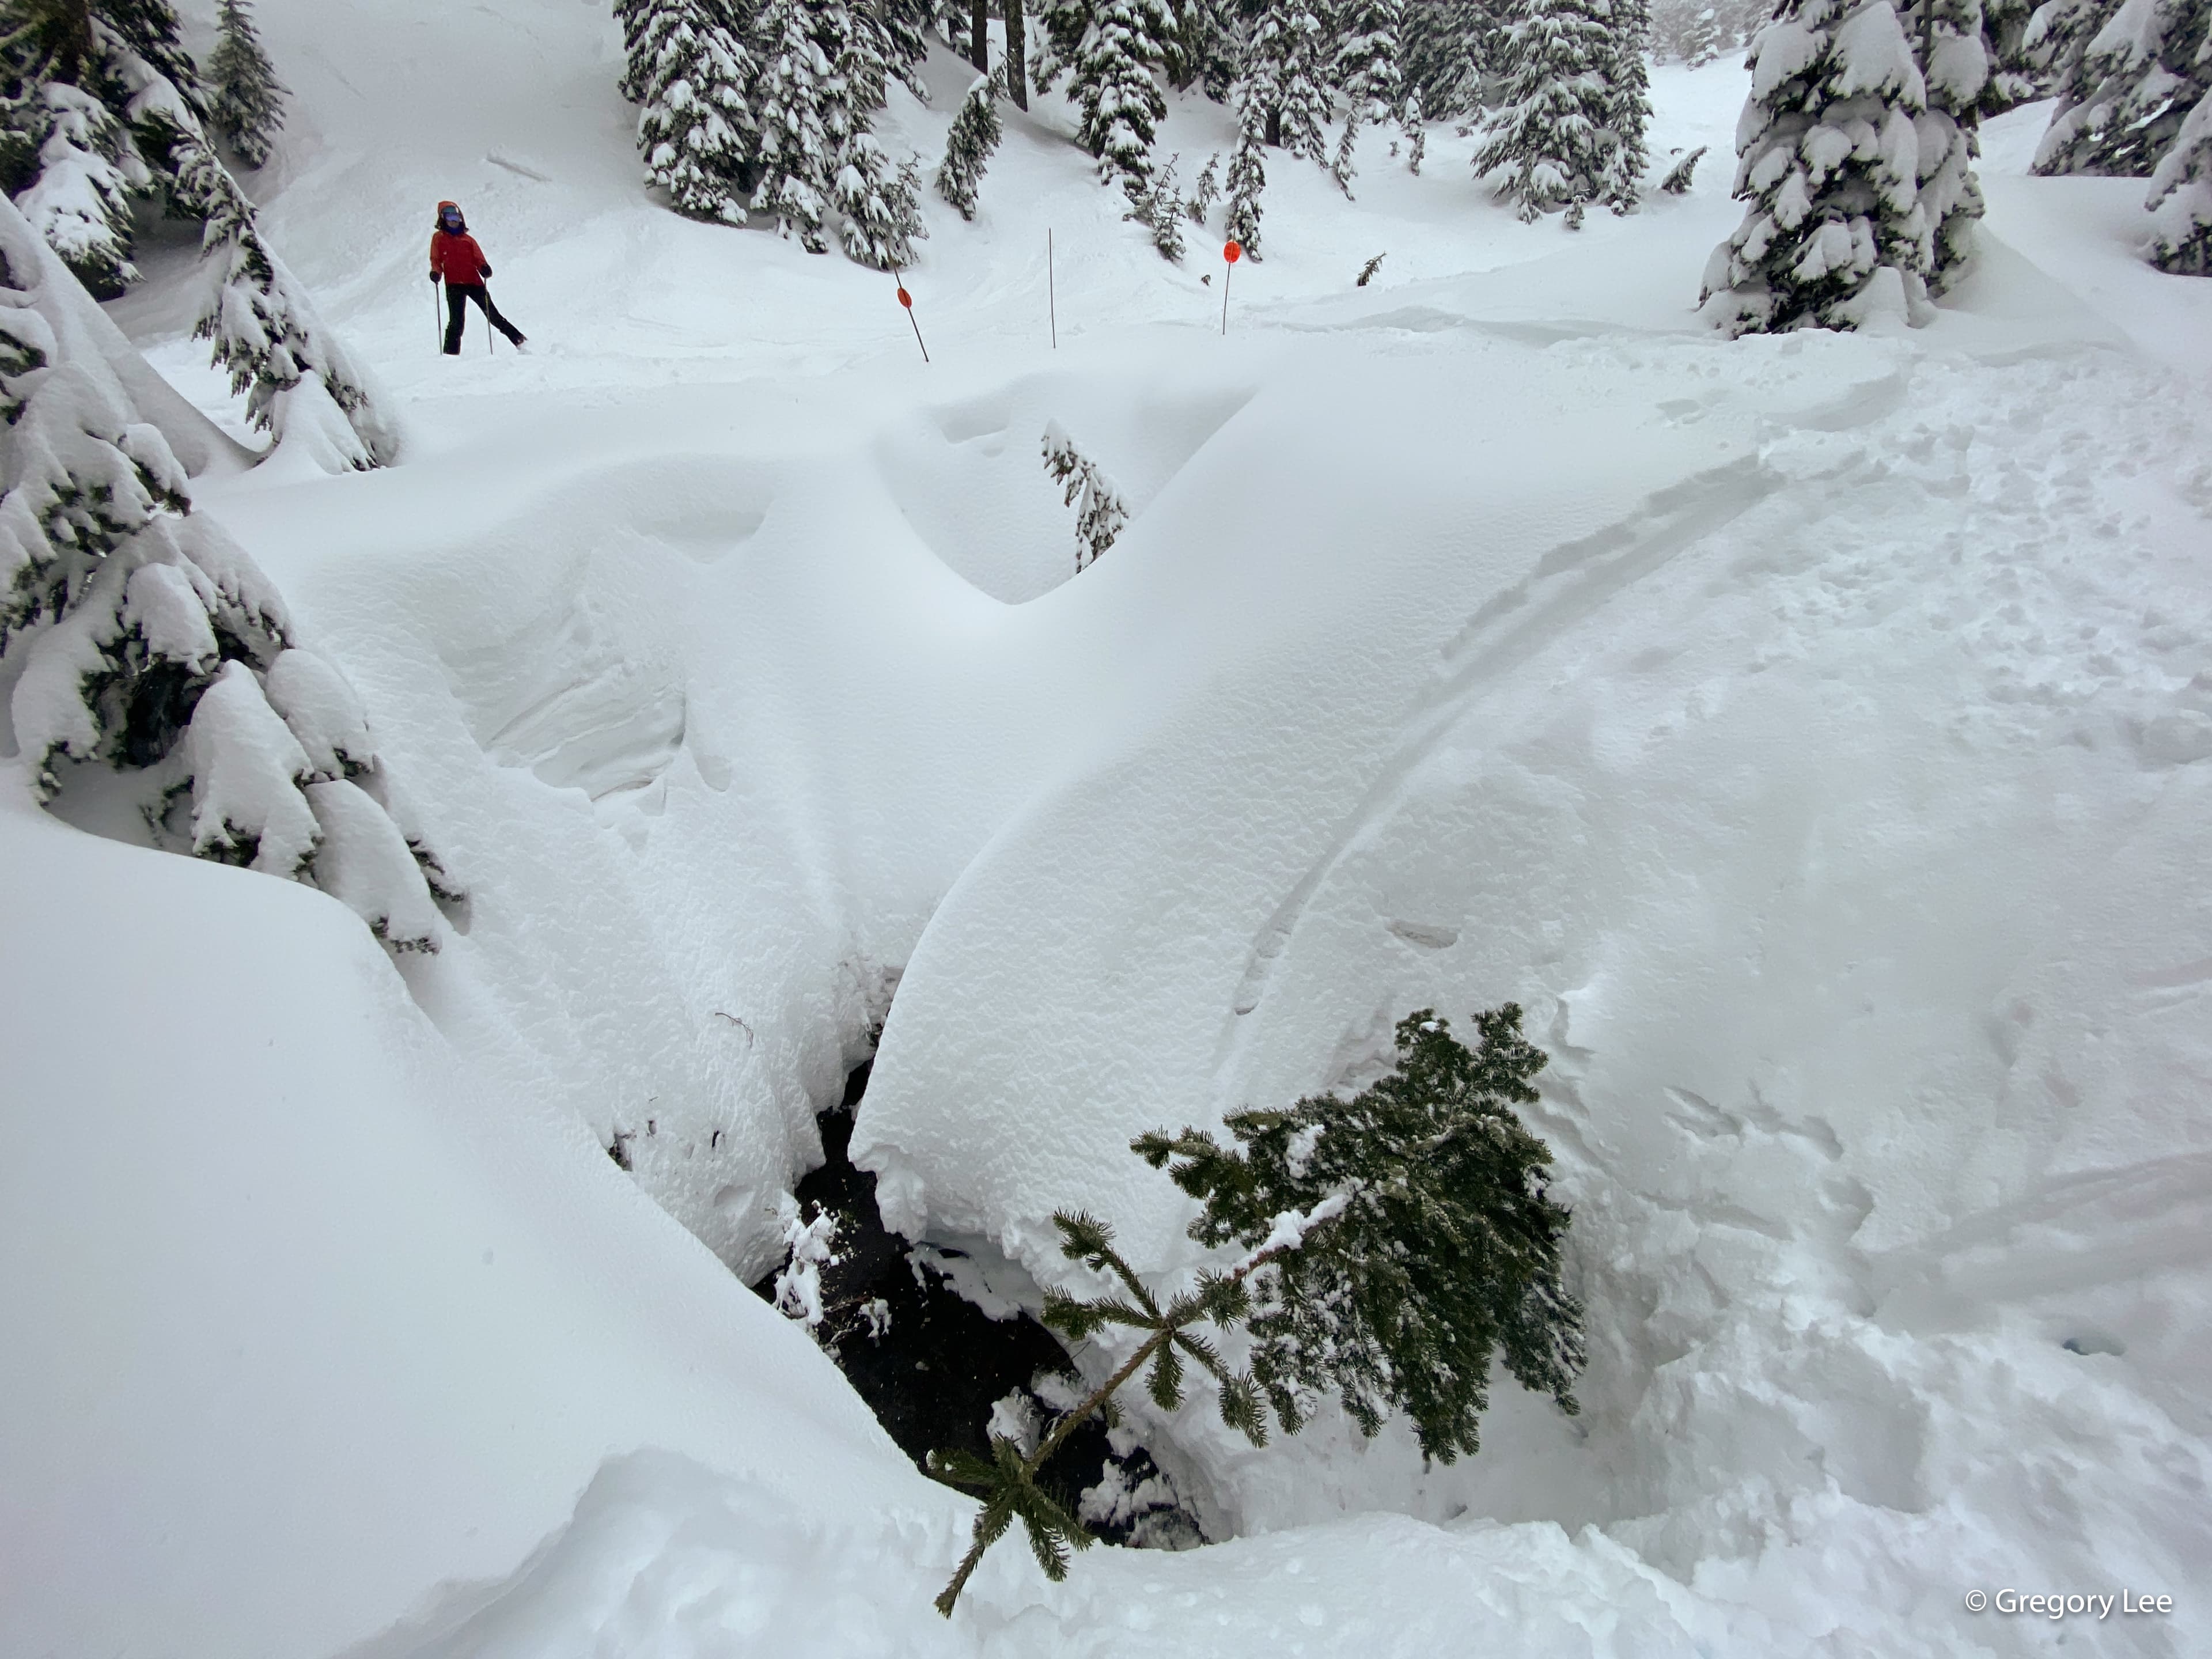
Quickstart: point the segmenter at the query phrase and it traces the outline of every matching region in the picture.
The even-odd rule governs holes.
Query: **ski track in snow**
[[[2201,878],[2212,754],[2212,290],[2136,262],[2128,180],[2026,179],[2038,112],[1990,124],[1982,264],[1918,335],[1717,342],[1687,316],[1705,254],[1736,220],[1725,190],[1741,70],[1660,69],[1654,149],[1714,144],[1692,193],[1571,235],[1487,205],[1446,130],[1417,180],[1369,144],[1354,207],[1315,168],[1272,168],[1267,261],[1238,270],[1225,341],[1208,236],[1164,266],[1069,147],[1062,100],[1010,118],[973,227],[936,202],[912,287],[936,363],[921,365],[884,275],[665,213],[638,189],[612,21],[598,5],[337,0],[261,20],[298,101],[280,155],[254,182],[276,243],[406,411],[404,465],[329,481],[274,463],[200,485],[360,684],[386,755],[474,895],[468,933],[397,972],[319,895],[76,836],[0,771],[7,854],[64,879],[10,894],[10,1009],[25,1092],[73,1109],[27,1127],[0,1222],[21,1256],[1,1534],[38,1517],[30,1572],[0,1578],[0,1648],[399,1659],[562,1654],[1820,1656],[2205,1651],[2212,1288],[2212,927]],[[911,1473],[812,1347],[732,1279],[767,1261],[777,1195],[817,1151],[812,1117],[890,1012],[856,1139],[893,1219],[1063,1280],[1045,1215],[1088,1202],[1163,1276],[1192,1266],[1182,1198],[1122,1150],[1134,1131],[1372,1077],[1396,1015],[1426,1002],[1454,1017],[1513,995],[1552,1059],[1532,1120],[1559,1154],[1594,1356],[1574,1424],[1500,1382],[1478,1459],[1431,1469],[1399,1428],[1366,1443],[1336,1414],[1257,1455],[1206,1418],[1134,1411],[1225,1544],[1179,1557],[1097,1550],[1051,1587],[1015,1540],[993,1553],[949,1626],[927,1606],[965,1546],[966,1509]],[[439,360],[426,341],[421,236],[444,195],[463,198],[534,353]],[[239,409],[189,342],[189,249],[155,245],[118,318],[219,426],[244,437]],[[1109,556],[1073,584],[1073,529],[1036,452],[1052,419],[1124,486],[1136,514]],[[1960,1596],[2001,1588],[2176,1594],[2169,1620],[1973,1619]],[[46,1039],[118,972],[148,1037],[74,1062]],[[896,92],[885,131],[933,160],[972,70],[938,52],[928,107]],[[1220,110],[1179,101],[1163,139],[1191,171],[1230,136]],[[1056,243],[1060,349],[1045,339],[1045,227]]]

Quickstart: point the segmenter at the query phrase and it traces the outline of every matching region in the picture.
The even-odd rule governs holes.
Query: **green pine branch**
[[[1112,1228],[1085,1212],[1056,1213],[1064,1255],[1118,1281],[1121,1290],[1089,1299],[1048,1292],[1042,1322],[1073,1343],[1115,1325],[1147,1333],[1133,1353],[1089,1396],[1055,1420],[1030,1454],[994,1435],[988,1462],[963,1452],[932,1456],[931,1474],[983,1499],[966,1556],[935,1606],[947,1618],[985,1553],[1019,1520],[1042,1569],[1056,1583],[1091,1536],[1067,1507],[1036,1484],[1038,1472],[1077,1428],[1096,1413],[1113,1420],[1115,1393],[1138,1376],[1161,1412],[1180,1407],[1194,1365],[1214,1381],[1221,1420],[1263,1447],[1271,1414],[1285,1433],[1296,1434],[1329,1392],[1369,1437],[1395,1413],[1410,1418],[1425,1456],[1446,1462],[1476,1451],[1493,1352],[1518,1381],[1576,1413],[1571,1384],[1585,1363],[1581,1305],[1561,1281],[1569,1212],[1547,1196],[1550,1152],[1511,1109],[1539,1098],[1530,1083],[1547,1057],[1520,1036],[1521,1008],[1509,1004],[1474,1016],[1479,1045],[1469,1050],[1426,1008],[1399,1022],[1394,1070],[1349,1101],[1310,1096],[1286,1109],[1237,1111],[1224,1120],[1234,1146],[1193,1127],[1140,1136],[1131,1148],[1203,1205],[1188,1235],[1207,1247],[1243,1246],[1243,1258],[1161,1304],[1114,1246]],[[1232,1371],[1212,1339],[1193,1328],[1207,1324],[1250,1339],[1249,1370]]]

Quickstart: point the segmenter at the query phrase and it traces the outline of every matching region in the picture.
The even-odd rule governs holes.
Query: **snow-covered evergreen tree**
[[[921,183],[918,158],[911,158],[894,169],[872,133],[860,132],[850,140],[833,185],[832,203],[841,216],[840,237],[848,255],[859,262],[883,270],[902,270],[915,262],[914,241],[927,236],[920,215]]]
[[[2178,275],[2212,276],[2212,93],[2209,93],[2193,107],[2154,173],[2147,201],[2151,217],[2150,261],[2160,268]]]
[[[1502,102],[1486,121],[1473,169],[1526,222],[1565,209],[1570,226],[1578,224],[1584,204],[1605,198],[1614,186],[1615,142],[1609,125],[1614,115],[1616,54],[1612,0],[1528,0],[1507,28],[1501,53],[1508,67]]]
[[[1971,248],[1972,231],[1984,212],[1983,196],[1972,164],[1978,152],[1978,122],[1990,72],[1982,0],[1915,0],[1911,10],[1900,17],[1915,45],[1926,93],[1926,107],[1916,116],[1918,201],[1933,239],[1929,291],[1942,292],[1961,274]]]
[[[633,66],[628,81],[641,90],[637,143],[647,181],[666,190],[675,210],[694,219],[743,224],[745,186],[758,144],[750,100],[757,71],[750,54],[726,21],[719,0],[636,0]]]
[[[979,76],[968,92],[949,131],[945,157],[934,176],[937,191],[968,221],[975,217],[978,187],[989,158],[1002,138],[1002,126],[996,110],[996,88],[993,76]]]
[[[1983,31],[1989,76],[1978,106],[1978,113],[1986,119],[2044,95],[2039,79],[2030,58],[2027,45],[2028,30],[2036,9],[2033,0],[1983,0]]]
[[[2021,56],[2027,74],[2033,77],[2036,96],[2055,95],[2066,85],[2084,51],[2118,9],[2121,0],[2045,0],[2032,11],[2021,45]]]
[[[1186,248],[1182,228],[1188,207],[1176,188],[1176,173],[1179,156],[1172,156],[1156,169],[1141,196],[1133,197],[1123,218],[1144,226],[1158,252],[1170,263],[1180,264]]]
[[[2206,0],[2124,0],[2074,62],[2060,90],[2061,103],[2038,149],[2033,169],[2042,174],[2083,173],[2148,178],[2173,143],[2185,118],[2212,87],[2212,4]]]
[[[254,169],[270,159],[270,148],[283,122],[284,88],[254,28],[254,16],[246,0],[222,0],[215,12],[215,53],[208,63],[208,83],[212,90],[207,117],[246,164]]]
[[[1785,331],[1803,326],[1854,327],[1881,312],[1910,316],[1923,302],[1933,253],[1931,229],[1918,200],[1917,118],[1927,104],[1923,79],[1890,0],[1789,0],[1753,42],[1752,95],[1739,126],[1739,160],[1734,194],[1747,203],[1745,220],[1708,262],[1701,304],[1707,319],[1732,334]]]
[[[1051,421],[1044,429],[1042,445],[1044,466],[1052,478],[1064,486],[1066,504],[1077,508],[1075,569],[1079,574],[1111,547],[1131,515],[1125,496],[1108,475],[1083,453],[1057,421]]]
[[[1632,210],[1637,204],[1641,181],[1650,162],[1646,135],[1651,115],[1649,66],[1651,28],[1649,0],[1611,0],[1613,53],[1605,70],[1607,84],[1606,128],[1607,147],[1602,198],[1616,214]]]
[[[1225,179],[1226,213],[1224,228],[1227,238],[1239,243],[1246,258],[1259,259],[1263,194],[1266,183],[1264,156],[1272,82],[1249,73],[1235,88],[1234,100],[1239,129]]]
[[[1040,90],[1049,90],[1070,72],[1076,64],[1091,21],[1092,9],[1091,0],[1039,0],[1032,10],[1039,27],[1031,39],[1030,79]]]
[[[1401,14],[1401,80],[1409,93],[1417,93],[1431,119],[1466,118],[1483,106],[1486,86],[1497,63],[1503,21],[1514,0],[1413,0]]]
[[[1418,177],[1425,155],[1426,123],[1419,92],[1416,90],[1408,93],[1403,125],[1408,136],[1407,164],[1409,172]]]
[[[137,276],[128,259],[134,201],[159,193],[173,213],[201,222],[208,292],[195,328],[240,392],[251,392],[250,416],[280,441],[294,440],[327,467],[380,465],[396,453],[396,436],[368,382],[264,240],[253,206],[221,162],[207,129],[208,100],[178,37],[176,15],[165,0],[74,0],[33,9],[28,24],[0,33],[0,109],[19,166],[15,201],[27,220],[97,293],[112,294]]]
[[[1152,170],[1151,151],[1166,104],[1158,80],[1173,23],[1164,0],[1100,0],[1074,58],[1072,96],[1080,113],[1076,142],[1097,160],[1102,181],[1120,182],[1133,203],[1147,194]]]
[[[808,0],[768,0],[760,19],[760,70],[757,80],[754,113],[757,124],[759,173],[751,205],[755,211],[774,216],[780,234],[798,240],[810,252],[826,252],[823,224],[842,145],[829,131],[828,118],[840,97],[829,58],[815,38]]]
[[[1494,1357],[1525,1388],[1577,1415],[1573,1386],[1586,1361],[1582,1304],[1565,1286],[1563,1255],[1571,1215],[1549,1195],[1550,1150],[1523,1127],[1513,1109],[1539,1100],[1529,1083],[1547,1059],[1520,1036],[1521,1008],[1513,1004],[1475,1016],[1480,1046],[1471,1051],[1427,1008],[1398,1024],[1398,1061],[1388,1075],[1351,1100],[1309,1096],[1286,1109],[1227,1114],[1228,1146],[1197,1128],[1141,1135],[1131,1148],[1203,1206],[1188,1236],[1208,1249],[1239,1246],[1242,1255],[1162,1302],[1114,1246],[1112,1228],[1084,1212],[1055,1213],[1064,1253],[1109,1285],[1095,1299],[1048,1291],[1041,1318],[1071,1344],[1120,1327],[1137,1345],[1111,1378],[1068,1407],[1031,1447],[1023,1429],[994,1419],[988,1461],[968,1453],[932,1455],[931,1472],[983,1498],[968,1553],[935,1606],[948,1618],[983,1554],[1019,1520],[1046,1575],[1058,1580],[1090,1534],[1035,1479],[1069,1433],[1139,1375],[1158,1408],[1176,1410],[1191,1364],[1214,1382],[1221,1422],[1263,1447],[1269,1419],[1295,1435],[1328,1395],[1369,1437],[1394,1413],[1408,1419],[1425,1459],[1447,1463],[1477,1451]],[[1200,1324],[1248,1335],[1249,1370],[1231,1371],[1215,1340],[1194,1334]]]
[[[206,516],[191,512],[185,473],[162,431],[141,418],[113,363],[129,351],[111,323],[11,204],[0,203],[0,410],[9,428],[0,460],[0,657],[12,673],[11,724],[44,799],[73,793],[85,773],[120,774],[123,803],[137,806],[144,842],[312,883],[346,902],[395,950],[435,950],[441,926],[434,898],[460,899],[419,836],[405,831],[355,696],[334,665],[301,646],[277,596],[252,560]]]
[[[1219,152],[1211,155],[1194,181],[1192,191],[1184,205],[1185,215],[1193,224],[1203,227],[1220,191],[1218,173],[1221,157]]]
[[[1342,15],[1332,80],[1344,98],[1346,108],[1344,125],[1332,171],[1340,186],[1349,194],[1350,180],[1354,176],[1356,138],[1363,127],[1399,118],[1406,95],[1400,71],[1402,0],[1351,0]]]
[[[248,167],[258,168],[266,162],[275,136],[281,126],[287,90],[278,79],[255,30],[247,0],[221,0],[217,13],[218,40],[208,70],[212,92],[210,113],[212,124]]]
[[[1326,128],[1331,118],[1330,86],[1334,57],[1316,0],[1263,0],[1246,49],[1244,82],[1249,95],[1261,99],[1267,142],[1327,168],[1331,163]]]

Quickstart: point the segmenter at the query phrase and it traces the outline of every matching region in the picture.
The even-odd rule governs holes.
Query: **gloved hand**
[[[488,279],[493,274],[492,268],[487,264],[483,266],[481,274],[483,278]]]
[[[439,280],[439,272],[434,270],[428,273],[430,281],[434,283]]]

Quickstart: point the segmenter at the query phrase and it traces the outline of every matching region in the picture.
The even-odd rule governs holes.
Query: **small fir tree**
[[[1428,1009],[1400,1022],[1393,1072],[1350,1100],[1310,1096],[1285,1110],[1233,1112],[1224,1120],[1233,1146],[1195,1128],[1142,1135],[1132,1148],[1203,1206],[1188,1234],[1201,1245],[1243,1253],[1163,1303],[1115,1248],[1108,1225],[1080,1212],[1055,1214],[1064,1255],[1110,1280],[1095,1298],[1048,1291],[1042,1321],[1073,1342],[1117,1327],[1138,1336],[1133,1350],[1100,1387],[1056,1419],[1027,1455],[1018,1438],[992,1433],[988,1461],[963,1453],[932,1458],[932,1472],[982,1497],[969,1552],[936,1606],[948,1617],[983,1553],[1018,1520],[1047,1577],[1064,1578],[1070,1553],[1091,1541],[1082,1525],[1036,1484],[1036,1474],[1072,1431],[1095,1413],[1113,1413],[1115,1394],[1139,1376],[1159,1411],[1178,1408],[1193,1365],[1213,1380],[1221,1420],[1261,1447],[1274,1424],[1296,1434],[1328,1395],[1370,1437],[1395,1413],[1410,1419],[1425,1457],[1447,1463],[1477,1451],[1494,1354],[1520,1383],[1576,1414],[1573,1385],[1585,1361],[1581,1305],[1564,1284],[1564,1245],[1571,1215],[1548,1195],[1549,1150],[1522,1125],[1513,1108],[1538,1099],[1529,1082],[1547,1060],[1520,1033],[1521,1009],[1511,1004],[1475,1017],[1480,1042],[1471,1051]],[[1249,1369],[1232,1371],[1206,1325],[1249,1338]]]
[[[1927,103],[1922,77],[1889,0],[1787,0],[1753,47],[1753,95],[1741,122],[1735,196],[1747,204],[1743,223],[1709,260],[1701,303],[1706,319],[1734,335],[1814,326],[1855,328],[1877,307],[1911,311],[1923,301],[1933,238],[1917,196],[1918,139],[1914,123]]]
[[[1610,78],[1617,65],[1610,0],[1528,0],[1525,9],[1507,28],[1501,54],[1509,67],[1501,104],[1490,116],[1473,164],[1475,175],[1490,184],[1499,200],[1511,203],[1523,222],[1531,222],[1546,213],[1566,210],[1570,226],[1578,225],[1583,204],[1603,198],[1614,185],[1615,146],[1610,127],[1616,93]]]
[[[1042,438],[1042,455],[1047,473],[1065,487],[1065,504],[1077,507],[1075,570],[1079,574],[1112,546],[1132,514],[1120,489],[1098,465],[1085,455],[1055,420],[1047,423]]]
[[[1663,193],[1678,196],[1686,195],[1691,188],[1697,166],[1710,148],[1701,145],[1682,155],[1673,165],[1662,180],[1659,188]]]
[[[1331,173],[1348,197],[1354,172],[1357,135],[1364,126],[1397,119],[1406,100],[1400,71],[1402,0],[1354,0],[1345,13],[1333,76],[1346,101],[1345,122]]]
[[[1001,140],[1002,128],[996,109],[994,77],[981,76],[971,86],[949,131],[945,156],[934,178],[939,194],[970,222],[975,217],[978,188],[989,158]]]
[[[1217,152],[1211,155],[1194,180],[1191,193],[1184,205],[1186,216],[1191,223],[1203,228],[1219,192],[1218,173],[1220,155]]]
[[[1172,156],[1157,170],[1140,197],[1133,198],[1123,218],[1145,226],[1157,251],[1171,264],[1180,264],[1186,248],[1182,229],[1187,205],[1176,190],[1176,172],[1180,155]]]
[[[1404,119],[1404,126],[1408,139],[1407,156],[1408,171],[1418,177],[1425,156],[1426,123],[1420,93],[1417,89],[1408,94]]]
[[[217,15],[218,40],[210,64],[211,123],[250,168],[264,165],[282,122],[286,89],[279,81],[257,34],[247,0],[221,0]]]
[[[636,141],[648,182],[667,191],[672,207],[685,217],[743,225],[744,186],[759,146],[750,100],[757,71],[750,54],[709,0],[642,0],[635,49],[644,65],[631,79],[642,89]]]
[[[2178,275],[2212,276],[2212,93],[2208,93],[2193,108],[2157,168],[2147,198],[2152,232],[2148,258],[2160,269]]]
[[[1165,117],[1165,101],[1158,80],[1172,23],[1164,0],[1103,0],[1093,15],[1075,55],[1072,94],[1079,112],[1077,143],[1097,161],[1101,181],[1120,183],[1133,204],[1147,194],[1158,123]]]
[[[832,202],[841,216],[840,236],[848,254],[857,262],[884,270],[901,270],[915,262],[914,241],[927,236],[920,215],[921,181],[918,158],[909,158],[894,170],[872,133],[857,133],[846,148],[844,160],[833,185]]]
[[[2170,148],[2191,111],[2212,87],[2212,0],[2125,0],[2076,58],[2060,91],[2061,103],[2037,151],[2033,171],[2046,175],[2081,173],[2148,178]]]

